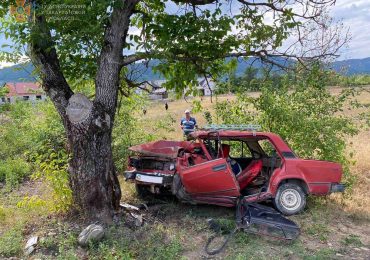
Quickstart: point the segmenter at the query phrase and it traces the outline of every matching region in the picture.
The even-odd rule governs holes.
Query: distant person
[[[168,105],[166,101],[165,105],[165,109],[167,112],[168,108]]]
[[[181,119],[180,126],[183,131],[184,136],[187,137],[188,137],[189,134],[194,131],[197,126],[197,124],[195,118],[191,117],[190,114],[190,110],[185,110],[185,117]]]

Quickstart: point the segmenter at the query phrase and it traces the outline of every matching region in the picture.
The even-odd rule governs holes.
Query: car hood
[[[157,157],[173,159],[177,158],[179,150],[183,149],[186,150],[190,149],[193,146],[191,142],[187,141],[172,141],[163,140],[159,141],[156,141],[138,145],[130,147],[129,150],[145,155],[153,156]]]

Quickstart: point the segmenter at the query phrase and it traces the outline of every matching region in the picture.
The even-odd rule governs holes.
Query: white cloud
[[[340,59],[350,59],[370,57],[370,1],[366,0],[358,0],[354,1],[342,0],[337,0],[336,4],[331,10],[331,16],[338,20],[342,20],[345,27],[348,27],[351,35],[352,39],[349,43],[347,48],[343,49]]]
[[[9,62],[0,62],[0,69],[2,69],[6,67],[9,67],[15,65],[15,63]]]

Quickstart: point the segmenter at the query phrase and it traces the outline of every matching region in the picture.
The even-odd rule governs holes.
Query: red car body
[[[135,152],[136,156],[130,157],[129,167],[125,173],[126,180],[135,182],[139,192],[156,193],[170,192],[175,195],[181,200],[193,203],[203,203],[231,207],[236,205],[237,201],[241,198],[248,202],[256,202],[268,200],[273,200],[278,210],[287,215],[296,214],[304,209],[307,195],[326,195],[332,192],[344,192],[344,185],[340,184],[342,173],[342,166],[335,162],[299,159],[281,137],[273,133],[235,130],[206,130],[195,132],[191,134],[193,141],[160,141],[148,143],[131,147],[130,150]]]

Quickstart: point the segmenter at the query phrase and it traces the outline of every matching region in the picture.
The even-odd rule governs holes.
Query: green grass
[[[352,245],[355,246],[363,246],[363,243],[361,241],[359,236],[351,234],[349,234],[349,235],[345,237],[342,241],[342,245],[343,244],[346,246]]]
[[[334,259],[335,254],[335,250],[334,250],[330,248],[323,248],[316,251],[311,254],[309,254],[303,257],[303,259],[308,260],[321,260],[330,259]]]
[[[307,234],[318,238],[321,240],[319,241],[325,242],[327,241],[330,231],[327,226],[327,225],[320,223],[313,223],[305,230]]]

